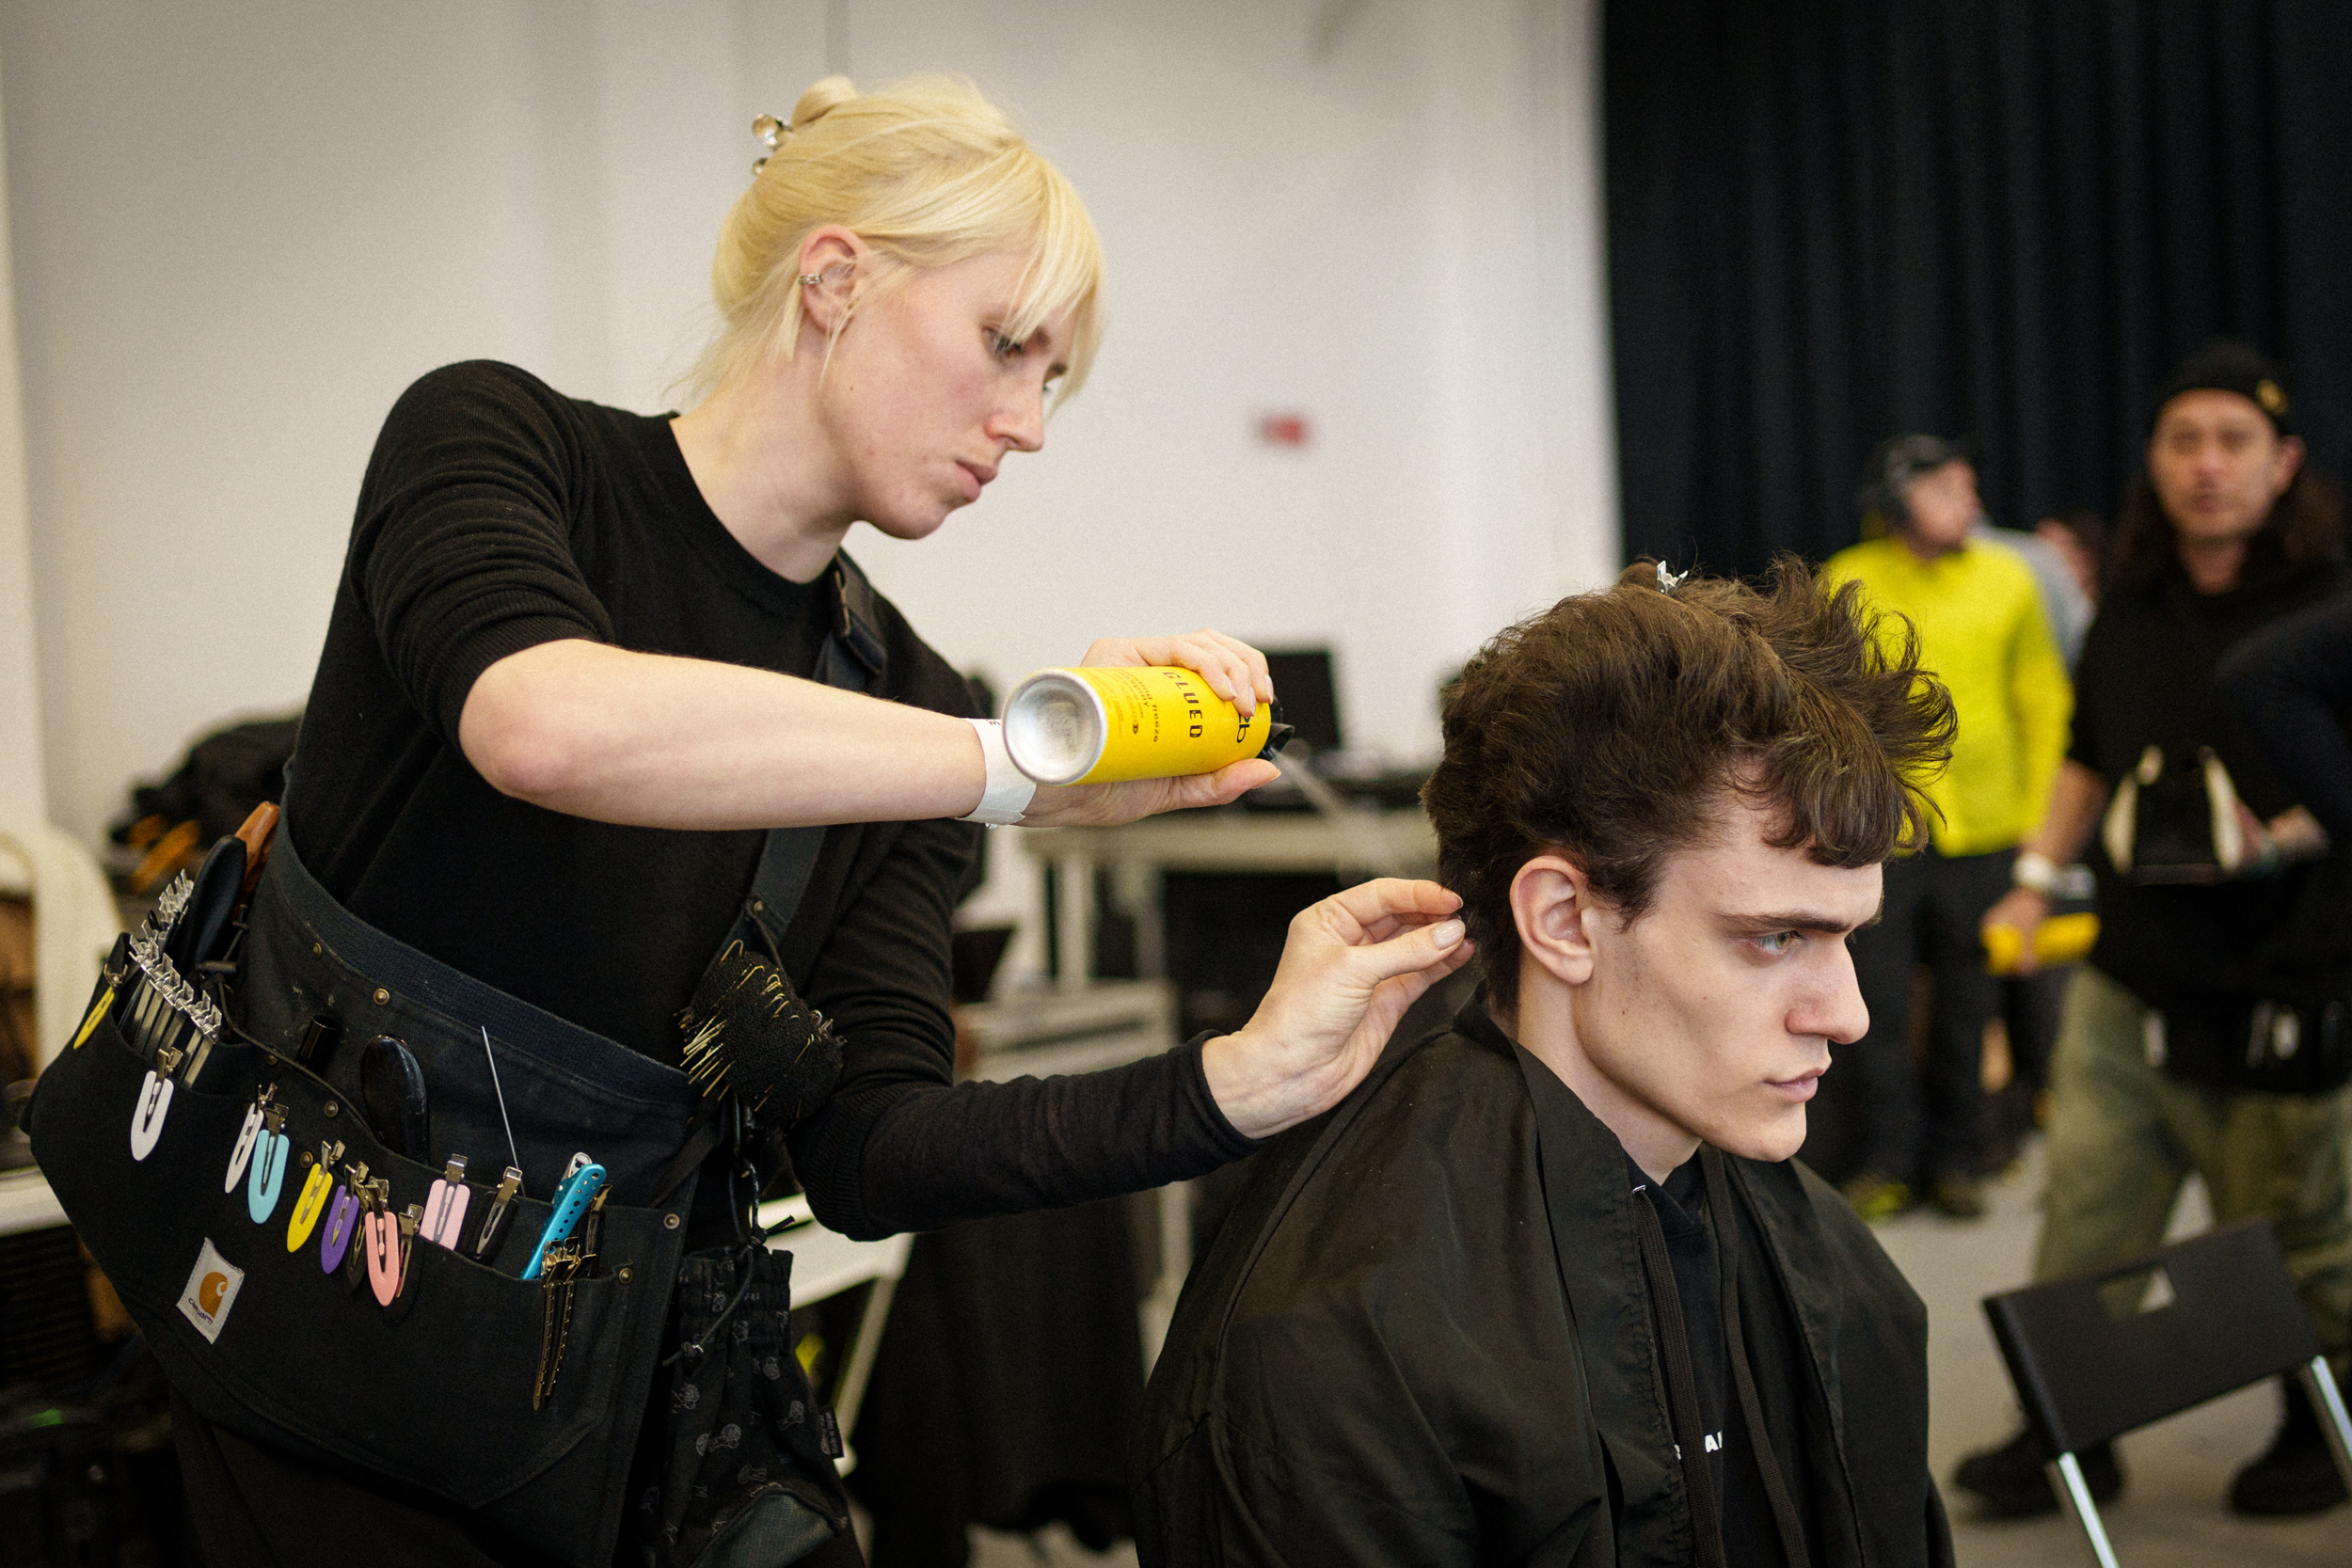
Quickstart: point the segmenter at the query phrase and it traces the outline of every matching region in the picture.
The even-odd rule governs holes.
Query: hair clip
[[[344,1147],[339,1139],[322,1144],[319,1157],[307,1175],[290,1220],[286,1243],[289,1254],[298,1251],[313,1231],[334,1187],[330,1167],[342,1158]]]
[[[332,1275],[343,1262],[365,1208],[368,1192],[366,1163],[355,1161],[346,1183],[336,1191],[329,1205],[320,1248],[320,1263],[323,1273]]]
[[[391,1266],[394,1270],[389,1298],[384,1297],[382,1282],[376,1280],[373,1271],[375,1255],[371,1253],[371,1281],[376,1285],[379,1299],[390,1323],[397,1323],[405,1317],[415,1274],[413,1263],[414,1245],[421,1225],[421,1206],[411,1203],[397,1218],[397,1258]]]
[[[768,149],[768,152],[754,163],[753,171],[755,176],[779,148],[782,136],[789,133],[792,128],[777,117],[766,113],[755,118],[752,128],[755,137]]]
[[[159,1063],[160,1069],[151,1069],[146,1073],[130,1130],[130,1148],[134,1161],[143,1162],[151,1154],[159,1140],[172,1100],[174,1081],[167,1075],[177,1060],[167,1065]]]
[[[262,1088],[246,1114],[224,1177],[223,1194],[233,1193],[246,1177],[247,1164],[255,1151],[264,1132],[264,1118],[270,1104],[274,1085]]]
[[[268,1222],[279,1198],[288,1164],[291,1141],[282,1131],[283,1113],[274,1106],[264,1117],[264,1124],[248,1167],[247,1180],[248,1212],[256,1226]]]
[[[1661,594],[1671,595],[1690,575],[1688,568],[1681,574],[1671,573],[1666,564],[1661,561],[1657,563],[1658,587]]]
[[[363,1217],[364,1246],[369,1278],[373,1294],[381,1307],[389,1307],[400,1291],[406,1262],[403,1243],[402,1216],[387,1210],[372,1211]],[[413,1224],[407,1234],[414,1235]]]
[[[458,1247],[470,1194],[464,1176],[468,1158],[462,1154],[451,1154],[442,1178],[435,1180],[421,1215],[421,1227],[427,1240],[453,1251]]]

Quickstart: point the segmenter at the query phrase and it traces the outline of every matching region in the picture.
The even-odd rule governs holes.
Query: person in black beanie
[[[2342,1025],[2352,992],[2352,866],[2237,725],[2216,672],[2235,644],[2287,617],[2340,598],[2347,586],[2336,490],[2304,465],[2282,367],[2243,343],[2215,339],[2183,363],[2158,391],[2145,469],[2119,520],[2103,596],[2077,670],[2073,738],[2045,818],[2017,857],[2015,888],[1985,918],[2024,932],[2027,961],[2059,867],[2090,851],[2102,928],[2072,984],[2053,1069],[2045,1215],[2033,1270],[2036,1281],[2097,1274],[2157,1245],[2186,1176],[2202,1177],[2217,1224],[2260,1214],[2273,1223],[2322,1344],[2340,1357],[2352,1329],[2352,1179],[2346,1176],[2352,1032]],[[2345,1497],[2313,1411],[2292,1385],[2273,1446],[2234,1478],[2230,1502],[2240,1513],[2284,1515],[2329,1508]],[[1964,1460],[1955,1477],[1994,1515],[2024,1515],[2057,1508],[2030,1433]],[[2122,1487],[2111,1450],[2082,1456],[2100,1501]]]

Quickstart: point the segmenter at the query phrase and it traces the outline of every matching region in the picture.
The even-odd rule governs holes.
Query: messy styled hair
[[[809,233],[831,223],[850,229],[884,258],[885,273],[859,294],[866,301],[904,281],[909,269],[935,268],[1000,250],[1021,256],[1025,265],[1003,334],[1018,342],[1064,310],[1073,314],[1074,337],[1057,398],[1073,396],[1087,376],[1099,337],[1103,261],[1096,230],[1073,187],[969,81],[928,74],[861,94],[848,77],[829,76],[808,87],[722,228],[711,276],[720,327],[684,384],[699,395],[771,359],[791,357],[803,321],[800,250]]]
[[[1422,796],[1438,836],[1441,879],[1459,895],[1490,987],[1508,997],[1519,961],[1509,887],[1530,858],[1559,851],[1582,868],[1596,895],[1628,924],[1646,911],[1669,855],[1706,843],[1727,795],[1776,807],[1783,822],[1768,841],[1831,866],[1864,867],[1924,842],[1929,807],[1917,785],[1948,760],[1955,720],[1948,693],[1919,668],[1916,632],[1899,616],[1884,623],[1863,607],[1857,583],[1826,594],[1796,557],[1782,557],[1763,588],[1695,576],[1664,594],[1655,562],[1636,562],[1609,590],[1572,596],[1499,634],[1466,667],[1443,712],[1444,756]]]

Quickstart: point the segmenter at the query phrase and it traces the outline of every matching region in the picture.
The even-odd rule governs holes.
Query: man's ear
[[[1523,953],[1559,980],[1574,986],[1590,981],[1595,967],[1594,927],[1600,915],[1582,868],[1562,855],[1545,854],[1527,861],[1516,875],[1510,888],[1510,904]]]
[[[2280,440],[2279,461],[2276,472],[2274,499],[2283,495],[2301,467],[2306,455],[2306,446],[2299,436],[2286,436]]]

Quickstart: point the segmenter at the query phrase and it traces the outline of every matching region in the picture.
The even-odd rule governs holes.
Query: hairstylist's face
[[[2237,392],[2203,388],[2180,393],[2163,404],[2148,448],[2148,473],[2165,513],[2184,544],[2211,546],[2243,542],[2258,532],[2300,465],[2303,444],[2292,437],[2283,438],[2255,403]]]
[[[1021,342],[1004,334],[1025,264],[1018,256],[992,253],[934,269],[917,269],[856,309],[836,342],[826,380],[825,416],[859,515],[894,538],[920,539],[937,529],[950,512],[977,499],[1009,451],[1041,449],[1047,393],[1066,367],[1073,325],[1066,315],[1049,322]]]
[[[1982,514],[1976,471],[1970,462],[1954,459],[1912,480],[1904,492],[1909,519],[1903,530],[1925,554],[1935,555],[1961,548]]]

